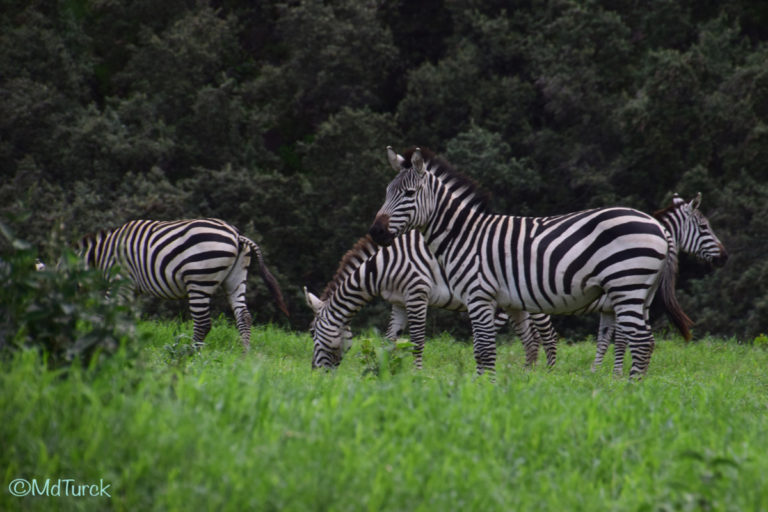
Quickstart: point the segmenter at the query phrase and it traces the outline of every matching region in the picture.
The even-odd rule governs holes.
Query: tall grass
[[[251,351],[243,356],[236,330],[219,320],[200,355],[189,356],[181,347],[192,328],[189,324],[142,323],[139,330],[150,334],[151,343],[134,351],[125,350],[97,368],[50,371],[35,352],[22,352],[3,362],[0,374],[0,463],[4,473],[0,510],[731,510],[768,510],[768,459],[768,380],[765,375],[768,351],[711,339],[688,345],[675,341],[659,341],[647,379],[639,383],[611,377],[609,364],[593,375],[588,370],[594,351],[594,344],[561,345],[557,368],[525,370],[523,350],[516,344],[500,346],[497,384],[475,378],[471,347],[445,335],[427,342],[423,371],[364,373],[367,363],[359,354],[360,338],[336,373],[310,371],[311,338],[266,326],[254,328]],[[111,497],[14,497],[6,489],[13,479],[74,478],[78,483],[109,482]],[[373,344],[386,343],[372,333],[366,334]]]

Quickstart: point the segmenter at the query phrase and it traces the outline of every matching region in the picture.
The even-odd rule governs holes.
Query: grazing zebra
[[[189,306],[193,321],[193,347],[200,349],[211,327],[210,302],[212,295],[222,284],[234,313],[244,349],[249,349],[251,318],[245,300],[246,279],[252,251],[256,256],[261,276],[282,312],[289,315],[279,285],[266,266],[259,246],[238,232],[236,228],[218,219],[196,219],[171,221],[133,220],[115,229],[85,236],[78,245],[87,266],[101,269],[106,275],[116,263],[128,273],[137,292],[165,299],[189,298]]]
[[[653,336],[648,321],[648,307],[660,283],[675,273],[674,262],[668,257],[673,245],[671,237],[657,220],[642,212],[628,208],[602,208],[549,217],[521,217],[489,214],[474,182],[458,174],[446,163],[427,152],[425,161],[419,148],[400,156],[388,147],[388,160],[398,174],[387,187],[386,198],[370,230],[373,240],[382,245],[390,244],[394,237],[414,228],[419,229],[444,270],[451,287],[468,307],[474,337],[474,354],[479,374],[495,371],[496,350],[493,317],[499,307],[511,314],[525,311],[552,314],[583,314],[603,293],[610,308],[615,312],[616,338],[628,343],[633,361],[629,376],[640,377],[646,373],[654,346]],[[328,347],[320,340],[315,340],[314,359],[317,364],[331,364]],[[669,305],[673,300],[666,286],[661,286],[662,296]]]
[[[442,270],[418,231],[412,231],[397,238],[387,247],[378,247],[369,236],[361,238],[344,256],[334,276],[319,298],[304,288],[307,303],[314,311],[315,317],[310,328],[314,339],[331,340],[339,353],[347,348],[352,339],[348,324],[355,312],[377,295],[394,304],[386,337],[392,340],[396,339],[408,323],[413,346],[415,367],[421,369],[425,335],[426,312],[429,306],[450,310],[466,311],[466,307],[452,291]],[[547,315],[533,314],[530,319],[537,329],[517,330],[526,352],[527,364],[534,365],[540,343],[544,345],[549,366],[554,365],[557,336]],[[493,326],[497,330],[507,323],[509,316],[498,311]],[[340,360],[340,354],[336,353],[333,360]]]
[[[674,241],[674,251],[669,255],[676,260],[679,251],[692,254],[701,260],[716,266],[724,265],[728,257],[727,251],[712,229],[708,220],[698,209],[701,203],[701,193],[688,203],[677,194],[673,195],[672,205],[652,214],[666,229],[671,235]],[[593,372],[601,365],[614,331],[614,314],[610,311],[604,311],[599,307],[601,314],[596,355],[592,367]],[[671,319],[687,341],[691,338],[689,329],[693,322],[681,311],[671,311]],[[623,361],[627,343],[616,339],[615,350],[614,373],[621,374],[623,369]]]

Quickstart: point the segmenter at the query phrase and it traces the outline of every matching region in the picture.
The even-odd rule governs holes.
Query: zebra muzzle
[[[716,267],[720,267],[724,266],[728,258],[728,254],[725,248],[721,243],[718,247],[719,249],[719,255],[713,258],[712,262]]]
[[[389,216],[384,214],[379,214],[375,219],[369,231],[369,233],[374,242],[379,245],[386,246],[390,245],[394,237],[389,230]]]

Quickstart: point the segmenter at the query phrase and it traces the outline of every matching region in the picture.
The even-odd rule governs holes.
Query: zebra
[[[387,188],[385,201],[379,210],[369,231],[374,241],[383,245],[391,243],[394,237],[415,228],[422,232],[428,245],[445,271],[449,284],[467,306],[473,330],[474,352],[478,374],[495,373],[496,350],[494,340],[493,318],[497,306],[514,316],[524,311],[552,314],[581,314],[603,294],[615,314],[616,338],[628,344],[633,361],[629,377],[640,378],[646,374],[654,346],[654,339],[648,323],[648,308],[658,286],[675,274],[674,261],[668,257],[673,248],[673,241],[662,225],[650,215],[627,207],[600,208],[547,217],[521,217],[489,214],[477,185],[430,152],[413,149],[400,156],[389,147],[387,151],[389,163],[398,174]],[[315,341],[313,358],[318,365],[333,363],[323,339]],[[662,297],[670,308],[680,308],[668,287],[661,285]]]
[[[429,306],[456,311],[466,311],[466,307],[451,289],[443,271],[418,231],[411,231],[397,238],[387,247],[380,247],[367,235],[359,240],[343,257],[335,274],[319,298],[304,288],[306,302],[316,315],[309,329],[314,339],[334,339],[334,346],[338,348],[334,361],[350,346],[352,337],[348,324],[354,312],[378,295],[393,304],[386,339],[395,340],[408,324],[413,348],[415,368],[421,369],[425,335],[426,312]],[[534,365],[540,343],[544,345],[549,366],[554,365],[557,337],[548,315],[534,314],[529,317],[534,327],[524,331],[516,327],[526,352],[526,366]],[[508,322],[509,316],[498,311],[493,324],[497,331]]]
[[[174,221],[134,220],[112,230],[104,230],[83,237],[77,245],[87,267],[98,268],[107,276],[116,264],[129,275],[132,288],[139,293],[165,299],[189,298],[189,307],[193,321],[193,347],[200,350],[211,327],[210,302],[212,294],[223,285],[236,320],[236,324],[245,350],[249,348],[252,319],[245,301],[246,278],[252,251],[256,256],[261,276],[281,311],[288,317],[288,310],[283,300],[282,293],[276,280],[266,267],[261,250],[255,242],[240,234],[235,227],[219,219],[206,218]]]
[[[719,267],[723,266],[729,257],[727,251],[712,229],[708,220],[699,209],[702,199],[701,192],[689,202],[684,201],[681,196],[675,193],[671,205],[652,214],[671,235],[674,241],[674,250],[670,255],[676,263],[677,253],[681,251],[692,254],[701,260]],[[613,312],[609,310],[604,311],[603,299],[596,309],[601,312],[596,354],[592,367],[593,372],[601,365],[615,329]],[[670,311],[671,320],[687,341],[691,338],[690,328],[693,323],[682,311]],[[620,375],[623,370],[623,360],[627,344],[617,338],[614,351],[615,356],[613,372]],[[674,285],[674,280],[670,280],[669,284]]]

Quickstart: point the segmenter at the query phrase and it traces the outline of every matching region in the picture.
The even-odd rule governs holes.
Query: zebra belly
[[[601,288],[597,287],[590,287],[581,293],[572,295],[562,295],[555,297],[549,297],[549,300],[541,296],[536,297],[532,296],[519,297],[514,290],[499,294],[496,298],[498,306],[503,309],[526,311],[532,313],[559,314],[571,314],[578,313],[597,301],[603,293]]]
[[[383,290],[381,293],[381,297],[388,302],[400,305],[405,306],[405,299],[404,295],[401,291],[397,290]]]
[[[466,306],[462,300],[446,285],[444,284],[434,286],[429,297],[429,306],[436,307],[443,309],[461,311],[466,310]]]
[[[446,287],[433,287],[429,292],[427,306],[451,310],[466,310],[465,306],[461,300],[450,292]],[[389,289],[381,291],[381,297],[388,302],[406,307],[408,303],[409,294],[402,290]]]

